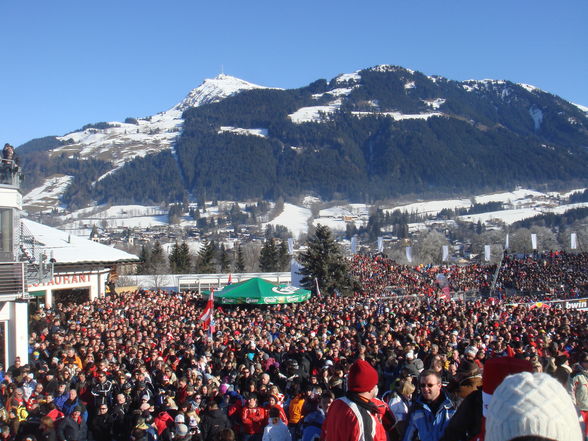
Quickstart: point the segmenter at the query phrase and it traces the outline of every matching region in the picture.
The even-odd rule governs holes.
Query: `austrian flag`
[[[206,306],[199,318],[199,321],[203,322],[203,329],[208,330],[210,326],[212,332],[214,327],[214,289],[211,289],[209,298]]]

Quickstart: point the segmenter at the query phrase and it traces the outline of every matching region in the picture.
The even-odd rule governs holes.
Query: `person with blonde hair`
[[[416,388],[412,382],[411,377],[400,380],[397,384],[391,398],[388,402],[388,405],[393,413],[397,423],[405,420],[407,416],[412,400],[412,396]]]
[[[395,419],[395,423],[390,438],[392,440],[398,440],[402,439],[406,427],[407,419],[410,407],[411,407],[413,394],[416,388],[412,382],[412,378],[408,377],[400,380],[397,384],[388,403],[390,410],[393,414]]]

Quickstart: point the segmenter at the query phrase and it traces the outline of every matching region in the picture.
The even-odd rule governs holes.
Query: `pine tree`
[[[214,241],[205,241],[198,253],[197,267],[196,268],[197,272],[203,274],[216,272],[215,258],[216,254],[216,245]]]
[[[149,248],[144,244],[143,244],[141,248],[140,257],[142,264],[137,266],[137,274],[141,275],[142,274],[151,274],[150,268],[151,264],[151,252]]]
[[[287,271],[289,268],[291,257],[288,251],[287,245],[285,241],[281,241],[281,242],[277,250],[278,258],[278,271]]]
[[[178,269],[180,273],[187,273],[191,272],[191,263],[192,259],[190,251],[188,244],[184,241],[180,246],[178,254]]]
[[[299,256],[299,260],[303,267],[301,270],[303,277],[301,281],[302,285],[309,289],[315,289],[315,279],[316,279],[323,294],[332,294],[336,291],[343,293],[348,292],[354,288],[354,282],[350,275],[347,263],[338,245],[332,236],[329,228],[319,224],[314,233],[308,240],[307,245],[307,250]]]
[[[94,224],[92,227],[92,229],[89,238],[91,240],[95,238],[96,237],[98,237],[99,233],[98,227]]]
[[[190,251],[188,246],[185,241],[180,245],[176,242],[173,247],[171,252],[169,256],[170,271],[175,274],[182,274],[189,273],[191,269],[191,260]]]
[[[384,221],[383,211],[378,208],[375,213],[369,216],[367,228],[368,236],[370,241],[375,241],[381,234],[381,229],[383,225]]]
[[[151,256],[149,268],[150,270],[150,274],[164,274],[167,270],[165,262],[165,253],[159,241],[156,241],[151,251]]]
[[[235,268],[236,272],[241,273],[245,272],[245,261],[241,245],[239,244],[237,251],[237,254],[235,264]]]
[[[276,247],[274,239],[267,239],[264,244],[260,252],[259,263],[261,272],[274,272],[278,270],[278,251]]]
[[[224,244],[221,244],[220,247],[218,261],[218,265],[219,263],[221,273],[227,273],[230,269],[230,257],[228,253],[225,248]]]
[[[168,257],[170,268],[171,274],[175,274],[179,273],[178,268],[178,263],[179,247],[177,241],[174,244]]]

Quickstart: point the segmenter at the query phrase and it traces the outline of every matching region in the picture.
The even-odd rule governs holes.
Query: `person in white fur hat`
[[[582,435],[578,415],[568,394],[558,381],[543,373],[535,373],[523,372],[508,376],[496,390],[489,405],[486,417],[486,430],[485,441],[582,441]]]

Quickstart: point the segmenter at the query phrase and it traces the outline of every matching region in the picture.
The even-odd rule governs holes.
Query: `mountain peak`
[[[205,79],[201,85],[189,92],[187,96],[172,109],[182,111],[191,107],[196,107],[218,101],[245,90],[262,89],[266,87],[254,84],[232,76],[222,73],[211,79]]]

